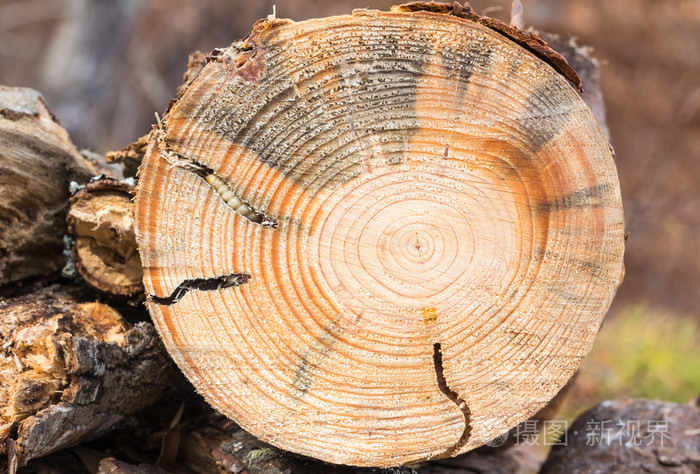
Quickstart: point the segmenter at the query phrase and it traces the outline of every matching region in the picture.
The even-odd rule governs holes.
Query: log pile
[[[171,383],[172,366],[153,327],[145,322],[132,327],[113,308],[98,302],[82,303],[63,288],[51,286],[32,294],[0,301],[0,337],[3,343],[0,359],[0,398],[3,402],[0,414],[0,454],[6,455],[11,471],[29,460],[94,438],[109,431],[128,415],[137,412],[156,401]]]
[[[0,232],[0,340],[0,453],[11,473],[25,465],[40,472],[58,472],[57,463],[108,473],[165,472],[383,472],[358,466],[403,466],[390,472],[536,472],[543,460],[527,447],[474,450],[531,417],[550,418],[557,402],[545,407],[573,375],[590,346],[622,276],[623,226],[619,192],[597,79],[597,66],[583,50],[553,36],[539,36],[476,14],[467,6],[418,3],[383,12],[360,10],[351,15],[298,23],[271,18],[257,22],[248,38],[206,55],[193,54],[181,88],[150,134],[107,157],[140,183],[108,177],[90,180],[103,170],[77,152],[35,91],[0,88],[0,166],[3,173]],[[545,472],[563,472],[566,456],[555,450]],[[172,358],[209,405],[173,372]]]
[[[69,240],[66,220],[70,201],[72,206],[70,219],[75,262],[89,283],[118,274],[137,274],[128,292],[103,284],[100,290],[105,294],[133,294],[140,286],[140,263],[135,245],[128,192],[122,184],[110,183],[127,198],[107,188],[103,181],[91,183],[71,198],[69,189],[82,186],[102,169],[77,152],[64,129],[60,127],[37,92],[27,89],[1,87],[0,92],[0,246],[0,279],[2,283],[0,305],[0,467],[13,472],[31,460],[99,436],[110,431],[127,417],[158,400],[171,383],[174,368],[153,326],[145,321],[130,325],[113,306],[99,302],[99,296],[86,290],[80,283],[62,278],[60,272],[69,260],[65,245]],[[102,257],[103,271],[93,278],[95,257]],[[111,273],[107,270],[113,265],[120,267]]]

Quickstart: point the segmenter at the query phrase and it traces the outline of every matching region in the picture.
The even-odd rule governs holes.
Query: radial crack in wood
[[[235,274],[212,278],[197,278],[184,281],[177,286],[171,295],[164,297],[159,297],[155,295],[150,295],[149,299],[154,302],[161,305],[170,305],[178,302],[189,290],[210,291],[215,291],[236,286],[239,286],[248,282],[250,278],[249,274],[240,274]]]
[[[453,446],[446,450],[445,455],[449,457],[460,450],[467,442],[471,433],[470,415],[470,411],[466,402],[460,398],[459,394],[453,391],[448,385],[443,372],[441,343],[434,343],[434,353],[433,357],[438,386],[443,394],[449,398],[459,409],[462,413],[464,418],[464,430],[458,442]]]
[[[562,74],[481,17],[408,10],[387,12],[357,10],[351,15],[304,21],[260,20],[246,39],[209,55],[207,64],[170,107],[151,137],[140,172],[134,213],[147,294],[174,296],[183,282],[212,279],[245,271],[251,278],[244,285],[180,294],[176,304],[147,304],[173,358],[209,403],[253,434],[281,448],[339,464],[386,466],[460,454],[486,443],[536,413],[564,386],[588,351],[621,278],[624,226],[618,180],[609,145],[587,106]],[[231,210],[232,195],[278,225],[273,231]]]

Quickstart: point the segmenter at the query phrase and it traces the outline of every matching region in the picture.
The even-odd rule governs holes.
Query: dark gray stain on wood
[[[227,275],[211,278],[198,278],[185,280],[178,285],[169,296],[161,297],[154,295],[149,295],[149,300],[160,305],[171,305],[176,303],[191,290],[208,291],[215,291],[227,288],[239,286],[248,282],[251,277],[249,274],[241,273]]]
[[[556,261],[558,265],[567,265],[575,267],[576,269],[586,273],[594,278],[599,278],[607,280],[611,278],[608,269],[599,263],[595,259],[587,260],[581,259],[572,254],[565,254],[548,248],[536,247],[534,253],[533,258],[540,262],[545,257]]]
[[[454,104],[456,118],[461,119],[466,105],[465,101],[471,80],[472,76],[477,72],[483,74],[488,70],[494,59],[493,50],[489,49],[473,49],[469,50],[452,48],[447,45],[441,49],[440,56],[441,65],[445,68],[446,77],[455,83],[456,87]]]
[[[533,152],[537,152],[558,135],[568,122],[573,107],[570,103],[552,102],[553,98],[561,97],[561,88],[566,86],[557,76],[535,89],[526,101],[524,112],[518,120],[524,132],[524,140]]]
[[[313,372],[317,366],[311,366],[308,360],[308,353],[304,353],[300,363],[295,372],[294,377],[291,385],[303,394],[307,393],[313,381]]]
[[[608,206],[615,202],[615,198],[614,194],[616,187],[610,183],[600,183],[570,193],[557,199],[548,202],[540,207],[542,212],[553,212],[571,209],[583,209],[596,208]]]
[[[301,359],[293,377],[291,385],[299,391],[299,398],[303,397],[309,390],[314,382],[314,376],[315,372],[332,353],[337,342],[336,335],[340,329],[334,322],[330,322],[318,336],[317,342],[311,346],[302,354]]]
[[[358,43],[367,42],[368,54],[328,59],[324,48],[314,48],[312,40],[294,45],[303,49],[291,58],[279,53],[284,44],[267,45],[269,56],[281,58],[268,61],[268,72],[280,90],[237,82],[235,87],[213,95],[209,107],[218,113],[208,113],[185,105],[180,112],[192,115],[202,129],[223,135],[226,139],[252,150],[261,161],[280,171],[312,194],[323,188],[336,186],[357,176],[363,170],[358,142],[362,142],[366,152],[381,152],[386,165],[403,162],[403,154],[419,126],[415,108],[415,101],[424,66],[434,54],[433,47],[428,40],[406,44],[403,31],[395,27],[389,31],[365,30],[358,32]],[[347,31],[329,31],[323,42],[337,42]],[[300,77],[292,77],[290,71],[295,69],[302,57],[305,66],[298,70]],[[387,117],[391,117],[391,128],[387,129]]]
[[[469,20],[482,25],[509,39],[534,54],[554,68],[557,72],[565,77],[580,93],[583,89],[581,81],[576,72],[562,55],[550,48],[546,42],[534,33],[524,31],[514,26],[505,23],[500,20],[478,15],[466,2],[463,6],[459,2],[447,3],[432,2],[414,2],[392,7],[392,11],[415,12],[427,12],[451,15]]]

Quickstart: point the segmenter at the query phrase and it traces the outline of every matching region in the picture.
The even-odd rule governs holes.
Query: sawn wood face
[[[135,213],[149,309],[172,356],[189,379],[214,407],[260,438],[282,448],[337,463],[384,466],[459,454],[485,443],[537,412],[568,381],[589,349],[621,278],[624,225],[617,177],[610,149],[589,109],[561,75],[526,50],[488,28],[465,19],[436,13],[356,11],[353,15],[305,21],[265,20],[258,22],[248,38],[212,55],[209,62],[158,125],[141,169]],[[215,188],[203,177],[212,173],[228,186]],[[233,195],[252,211],[233,210]]]

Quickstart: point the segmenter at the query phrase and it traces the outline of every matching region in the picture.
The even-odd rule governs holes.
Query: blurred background
[[[700,115],[700,0],[523,0],[525,25],[577,39],[578,44],[592,47],[601,65],[601,82],[620,177],[629,236],[626,254],[626,277],[601,332],[563,411],[569,417],[605,398],[640,396],[684,402],[700,392]],[[245,36],[255,20],[271,14],[275,3],[277,16],[298,20],[351,12],[355,8],[388,9],[395,2],[359,0],[270,0],[0,0],[0,85],[34,87],[43,93],[50,107],[78,146],[100,153],[121,148],[149,131],[155,112],[162,113],[183,78],[189,52],[224,47]],[[479,13],[509,21],[510,0],[476,0],[470,3]]]

